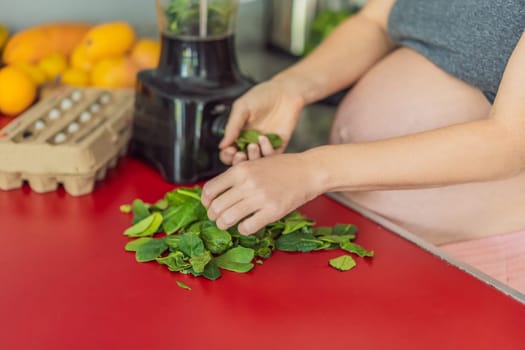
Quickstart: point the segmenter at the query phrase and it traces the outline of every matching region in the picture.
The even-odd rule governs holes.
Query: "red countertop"
[[[119,212],[119,206],[136,198],[154,201],[173,188],[154,171],[136,160],[124,159],[96,188],[93,194],[77,198],[67,195],[63,190],[43,195],[32,192],[27,186],[20,190],[0,192],[0,349],[78,349],[229,349],[430,349],[525,349],[525,305],[467,274],[430,253],[327,197],[320,197],[301,208],[302,212],[316,219],[318,224],[355,223],[359,228],[358,242],[377,253],[372,260],[358,259],[358,267],[348,272],[334,271],[326,262],[342,252],[288,253],[279,252],[247,274],[224,273],[222,278],[214,282],[173,273],[155,263],[140,264],[123,248],[128,239],[121,234],[130,223],[130,217]],[[176,279],[192,287],[191,291],[178,288]]]

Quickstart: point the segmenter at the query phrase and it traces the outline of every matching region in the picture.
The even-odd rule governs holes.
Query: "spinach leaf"
[[[205,267],[203,272],[202,275],[206,278],[210,280],[215,280],[221,277],[221,273],[219,269],[215,260],[211,260]]]
[[[190,287],[184,283],[180,281],[177,280],[176,282],[179,287],[183,289],[189,290],[190,291],[192,290],[191,287]]]
[[[135,224],[142,220],[150,215],[150,213],[147,206],[142,200],[138,199],[135,199],[132,204],[132,209],[131,207],[134,216],[133,219],[132,223]]]
[[[214,259],[218,266],[219,267],[230,271],[243,273],[251,270],[255,266],[251,262],[254,258],[254,249],[239,246],[229,250],[223,254],[219,256]]]
[[[353,235],[357,232],[357,228],[355,225],[349,224],[336,224],[333,229],[332,235]]]
[[[167,265],[169,270],[173,272],[179,272],[184,271],[192,267],[187,261],[185,261],[183,252],[178,251],[174,251],[167,256],[154,259],[160,264]]]
[[[209,251],[204,251],[203,253],[194,256],[189,259],[190,264],[195,274],[202,274],[204,270],[206,265],[212,260],[212,256]]]
[[[313,235],[316,236],[328,236],[332,235],[333,232],[333,228],[331,227],[317,227],[313,229]]]
[[[204,253],[205,249],[202,239],[195,234],[191,233],[185,233],[180,235],[178,245],[179,250],[183,252],[187,256],[191,258],[200,254]]]
[[[162,214],[156,212],[151,214],[126,230],[125,229],[124,235],[131,237],[145,237],[154,235],[157,231],[161,224],[163,220]]]
[[[374,251],[368,251],[361,246],[355,243],[347,241],[345,241],[340,243],[340,248],[350,253],[356,254],[360,257],[373,257],[374,255]]]
[[[291,233],[299,230],[306,227],[309,227],[315,224],[315,222],[309,220],[299,212],[295,211],[290,214],[284,218],[284,223],[285,227],[282,233],[283,235]]]
[[[237,147],[241,151],[245,151],[249,144],[259,144],[259,138],[262,134],[259,131],[251,129],[241,131],[239,136],[235,142]],[[278,148],[282,145],[283,141],[279,135],[270,133],[265,135],[268,138],[274,149]]]
[[[152,261],[161,256],[169,248],[162,237],[161,239],[153,239],[139,246],[136,250],[136,260],[139,262],[147,262]]]
[[[206,219],[207,215],[206,210],[199,201],[192,199],[191,201],[187,201],[177,206],[168,208],[164,213],[164,220],[163,227],[165,231],[168,235],[183,229],[190,224],[196,221]]]
[[[232,238],[230,234],[226,231],[217,228],[215,224],[212,226],[208,226],[203,228],[201,233],[201,237],[206,247],[211,253],[216,254],[221,254],[232,245]]]
[[[355,235],[354,235],[348,234],[350,235],[334,235],[318,236],[317,239],[318,239],[325,242],[334,243],[339,243],[347,242],[355,238]]]
[[[276,247],[278,250],[290,252],[307,252],[315,250],[324,244],[319,240],[311,234],[298,231],[285,235],[280,236],[276,243]]]
[[[347,271],[351,269],[356,266],[356,262],[355,261],[351,256],[347,255],[343,255],[336,258],[334,258],[329,260],[329,265],[338,270],[343,271]]]
[[[143,244],[153,239],[154,238],[146,237],[142,237],[131,241],[126,244],[125,249],[127,251],[136,252],[137,248]]]
[[[178,235],[170,235],[172,236],[167,236],[164,238],[166,243],[171,251],[175,251],[179,250],[179,244],[180,236]]]
[[[168,201],[165,199],[160,199],[154,204],[149,207],[149,210],[152,212],[159,211],[161,212],[167,209],[168,207]]]

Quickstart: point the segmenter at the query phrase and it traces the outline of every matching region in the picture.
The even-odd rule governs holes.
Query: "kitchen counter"
[[[262,349],[347,349],[351,347],[370,350],[381,349],[500,349],[524,350],[525,299],[520,295],[478,279],[447,262],[443,258],[388,227],[388,223],[380,224],[326,196],[320,197],[300,208],[301,212],[315,219],[318,225],[353,223],[359,227],[357,242],[376,253],[373,259],[357,259],[357,267],[347,272],[339,272],[329,267],[326,261],[342,253],[338,251],[303,253],[279,252],[247,274],[225,273],[217,282],[176,274],[155,263],[136,263],[133,254],[122,249],[128,240],[122,233],[130,224],[132,218],[119,212],[119,206],[136,198],[153,202],[173,188],[154,171],[139,161],[127,158],[123,160],[91,194],[83,197],[70,197],[62,190],[46,194],[36,194],[28,188],[0,193],[2,231],[0,235],[0,348],[12,350],[111,349]],[[177,287],[177,279],[190,286],[191,292]]]

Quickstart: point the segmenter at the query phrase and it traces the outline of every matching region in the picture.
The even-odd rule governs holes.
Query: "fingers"
[[[231,165],[233,163],[233,159],[236,153],[237,153],[237,149],[235,147],[231,146],[221,150],[221,151],[219,155],[220,160],[225,164],[227,165]]]
[[[234,155],[233,159],[232,164],[235,165],[247,160],[247,155],[243,152],[238,152]]]
[[[279,220],[279,217],[274,217],[276,216],[271,215],[269,211],[261,210],[256,212],[251,216],[241,222],[238,226],[238,231],[243,235],[249,235],[255,233],[270,223]]]
[[[258,140],[259,140],[260,149],[263,156],[269,156],[275,153],[276,153],[276,151],[273,147],[268,137],[264,136],[259,136]]]
[[[233,188],[223,193],[216,198],[212,200],[207,212],[209,219],[213,221],[217,221],[223,214],[227,209],[233,206],[242,200],[242,196]]]
[[[217,227],[223,230],[227,229],[238,223],[241,220],[251,214],[256,210],[256,202],[248,200],[244,200],[235,204],[227,209],[217,218],[216,223]]]
[[[225,129],[225,133],[223,138],[219,144],[219,148],[224,148],[233,144],[238,137],[240,132],[249,116],[249,110],[242,105],[238,102],[235,102],[232,107],[232,110]]]
[[[230,176],[231,167],[229,170],[222,174],[217,176],[206,183],[203,187],[201,195],[201,202],[204,207],[208,208],[213,200],[221,194],[233,186],[233,181],[236,179],[232,176]]]

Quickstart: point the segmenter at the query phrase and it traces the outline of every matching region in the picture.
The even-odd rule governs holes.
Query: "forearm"
[[[510,128],[496,119],[489,119],[449,127],[407,136],[368,143],[324,146],[303,153],[306,163],[315,164],[318,182],[323,184],[319,192],[404,189],[434,187],[461,183],[491,180],[510,176],[522,170],[525,165],[525,143],[519,132]]]
[[[306,104],[319,100],[355,82],[375,63],[388,53],[394,47],[383,27],[378,23],[362,13],[358,13],[336,28],[330,36],[315,50],[300,62],[279,74],[273,78],[289,86],[302,96]]]

